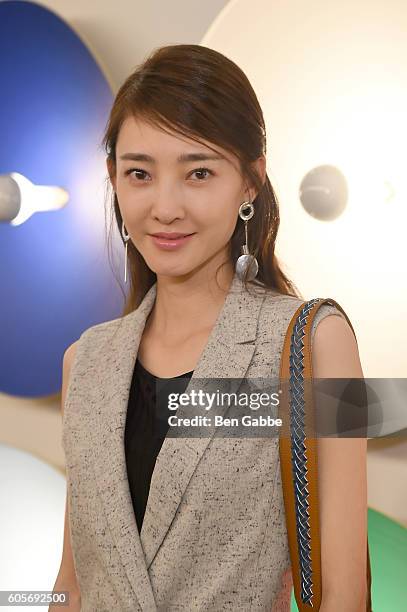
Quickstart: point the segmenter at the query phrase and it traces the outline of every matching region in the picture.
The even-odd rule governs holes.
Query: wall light
[[[58,186],[36,185],[20,173],[12,172],[12,173],[0,176],[0,221],[9,221],[11,225],[18,226],[24,222],[36,212],[41,212],[62,209],[69,200],[69,193],[64,189]]]

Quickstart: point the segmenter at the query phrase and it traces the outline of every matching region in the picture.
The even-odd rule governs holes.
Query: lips
[[[181,233],[164,233],[159,233],[151,234],[152,236],[168,240],[175,240],[181,238],[183,238],[193,234]]]
[[[161,232],[160,235],[151,235],[152,240],[155,245],[158,248],[168,251],[173,251],[177,250],[189,242],[193,237],[196,233],[190,234],[181,234],[177,233],[169,234],[163,234],[168,237],[159,237],[163,235]],[[181,236],[179,237],[173,237],[175,236]]]

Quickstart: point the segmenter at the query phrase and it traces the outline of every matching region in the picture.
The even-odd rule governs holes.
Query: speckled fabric
[[[65,453],[70,508],[69,512],[74,563],[81,592],[82,612],[201,611],[288,612],[290,607],[291,576],[277,438],[166,437],[155,464],[141,534],[137,530],[128,483],[124,450],[124,432],[131,379],[144,326],[155,300],[156,288],[154,284],[138,308],[126,316],[90,327],[81,335],[72,367],[65,403],[62,440]],[[193,389],[196,379],[278,377],[283,340],[291,317],[304,300],[257,288],[248,293],[235,275],[225,302],[189,382],[187,390]],[[321,319],[332,314],[343,316],[334,306],[322,305],[314,320],[312,333]]]

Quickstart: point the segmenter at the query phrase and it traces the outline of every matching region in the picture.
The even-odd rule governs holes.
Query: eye
[[[206,172],[211,175],[215,174],[209,169],[204,167],[202,167],[194,170],[191,174],[199,173],[203,174],[202,173]],[[199,181],[202,182],[202,180]]]
[[[140,182],[144,182],[143,177],[144,175],[148,174],[147,172],[139,168],[131,168],[129,169],[124,172],[125,176],[132,175],[137,176],[137,181]],[[203,173],[207,173],[210,175],[214,175],[213,170],[212,172],[209,168],[201,167],[200,168],[196,168],[191,174],[199,173],[202,176]],[[204,181],[200,178],[198,182],[202,182]],[[141,173],[141,176],[140,174],[136,173]]]
[[[131,168],[127,170],[126,169],[125,174],[124,172],[125,176],[131,175],[133,172],[136,173],[138,172],[139,173],[147,174],[146,171],[143,170],[138,168]],[[140,182],[142,182],[141,180]]]

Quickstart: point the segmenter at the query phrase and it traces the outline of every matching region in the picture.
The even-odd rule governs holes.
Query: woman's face
[[[130,116],[122,123],[116,147],[116,175],[108,162],[108,171],[117,197],[127,233],[150,269],[158,275],[173,276],[186,275],[198,268],[214,265],[214,269],[229,259],[229,242],[237,223],[239,206],[250,198],[252,202],[258,192],[254,190],[247,190],[239,171],[237,158],[219,147],[213,147],[218,151],[217,160],[213,150],[204,145],[174,133],[169,134],[142,120]],[[179,244],[167,240],[167,246],[158,244],[151,234],[159,232],[193,234]],[[266,169],[264,157],[257,160],[261,173]]]

